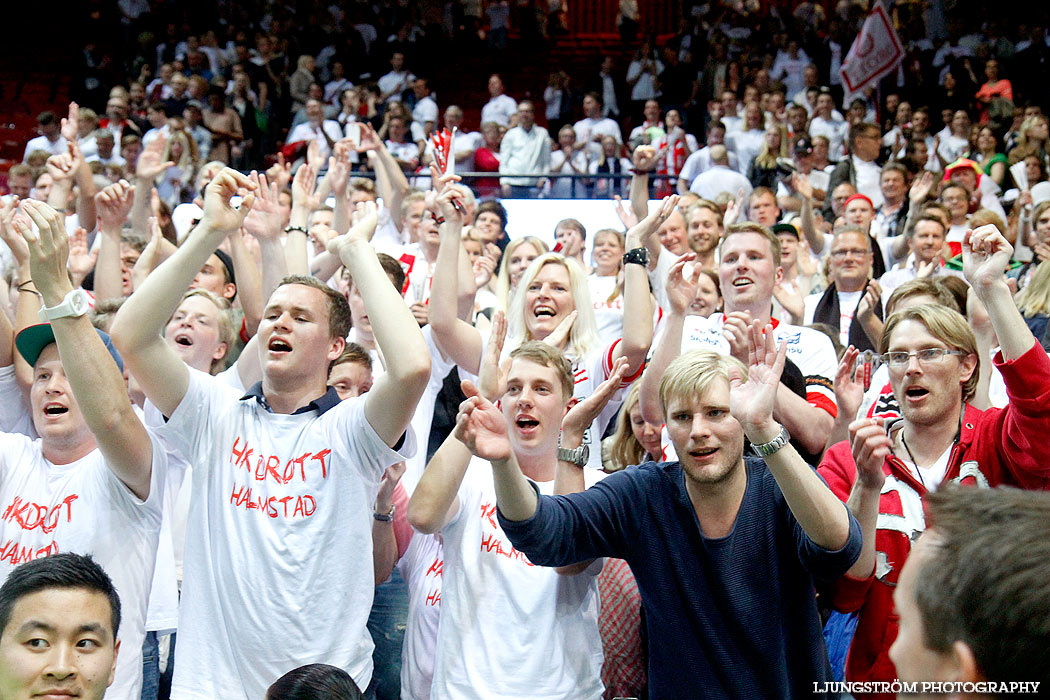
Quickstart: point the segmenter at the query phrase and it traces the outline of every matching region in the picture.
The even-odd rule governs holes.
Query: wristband
[[[436,215],[432,213],[431,215],[435,223],[438,225],[445,223],[446,219],[443,217]]]
[[[374,520],[382,522],[392,522],[396,508],[396,504],[392,503],[389,512],[384,514],[376,511],[374,506],[373,512],[373,516]]]
[[[629,171],[635,175],[651,174],[655,172],[655,168],[653,169],[639,169],[633,168]]]
[[[294,226],[290,225],[284,228],[284,232],[289,233],[295,231],[301,232],[305,235],[308,235],[308,231],[305,227],[301,226]]]

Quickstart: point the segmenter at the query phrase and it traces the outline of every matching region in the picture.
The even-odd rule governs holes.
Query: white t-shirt
[[[829,120],[818,116],[813,116],[810,123],[809,132],[810,137],[823,136],[829,140],[829,160],[837,162],[843,158],[845,146],[845,140],[848,130],[848,125],[843,121],[833,119]]]
[[[623,294],[618,294],[612,301],[608,300],[616,287],[617,280],[616,276],[599,276],[593,273],[587,279],[599,335],[603,344],[609,344],[622,337],[623,333]]]
[[[370,515],[383,469],[414,454],[416,441],[409,429],[399,454],[387,446],[364,417],[364,397],[339,402],[333,391],[294,414],[272,414],[252,395],[241,400],[239,393],[212,376],[191,369],[188,390],[162,431],[182,449],[194,472],[177,647],[179,662],[172,689],[172,698],[257,700],[280,675],[303,664],[322,661],[345,669],[362,688],[371,681],[373,644],[366,627],[374,589]]]
[[[552,568],[535,566],[511,545],[498,524],[491,463],[474,457],[468,467],[457,495],[458,514],[442,531],[446,570],[442,584],[442,606],[431,698],[435,700],[490,698],[544,698],[548,700],[598,700],[604,690],[600,679],[602,648],[597,625],[598,602],[596,574],[600,571],[600,560],[577,576],[561,576]],[[587,468],[584,473],[589,486],[604,474]],[[553,493],[553,481],[538,484],[542,493]]]
[[[52,464],[43,457],[40,440],[14,434],[1,434],[0,443],[0,577],[3,581],[19,563],[60,552],[89,553],[111,578],[120,597],[122,612],[118,635],[122,645],[117,664],[115,680],[105,696],[113,700],[138,700],[141,694],[142,653],[147,607],[157,550],[166,466],[164,450],[151,434],[153,450],[149,499],[142,502],[111,471],[98,448],[77,461],[62,465]]]
[[[455,365],[452,360],[444,357],[434,341],[432,327],[428,324],[421,329],[431,357],[431,371],[429,381],[419,401],[411,422],[412,432],[417,436],[421,443],[429,439],[434,413],[435,401],[442,388],[444,380]],[[418,449],[416,455],[407,460],[407,467],[401,482],[408,493],[413,491],[426,466],[427,460],[427,449]]]
[[[444,553],[440,538],[436,535],[425,535],[417,532],[413,534],[412,539],[397,565],[405,580],[409,596],[408,609],[401,660],[401,700],[429,700],[434,669],[434,661],[440,616],[443,578]]]
[[[736,154],[739,170],[742,174],[746,175],[752,162],[762,149],[765,137],[765,131],[761,129],[751,129],[746,131],[739,131],[726,136],[726,145]]]
[[[490,122],[494,122],[502,126],[506,127],[510,125],[510,121],[517,111],[517,102],[508,95],[504,94],[492,98],[486,103],[482,109],[481,116],[481,125]]]
[[[860,301],[863,291],[855,292],[837,292],[839,307],[839,341],[846,348],[849,344],[849,333],[854,313]],[[805,296],[804,302],[804,325],[811,325],[814,321],[814,315],[816,308],[823,296],[823,291]]]
[[[775,343],[779,346],[781,342],[787,342],[787,357],[798,367],[805,379],[808,403],[823,409],[833,416],[837,414],[833,385],[838,365],[837,357],[830,339],[818,331],[803,327],[786,324],[772,319]],[[707,319],[697,316],[687,316],[683,330],[682,352],[699,349],[712,350],[724,355],[729,355],[729,342],[723,335],[724,313],[714,313]]]

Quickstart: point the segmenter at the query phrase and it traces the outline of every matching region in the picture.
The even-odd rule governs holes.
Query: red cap
[[[868,205],[875,209],[873,202],[870,198],[863,194],[858,193],[851,196],[845,200],[844,207],[848,206],[850,202],[859,199],[864,201],[868,203]]]

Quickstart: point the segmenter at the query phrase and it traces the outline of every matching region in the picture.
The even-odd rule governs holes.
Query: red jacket
[[[1045,458],[1045,442],[1050,433],[1050,359],[1038,344],[1014,362],[1004,363],[1000,352],[994,362],[1002,374],[1010,401],[1006,408],[982,411],[966,405],[960,440],[950,455],[945,481],[960,482],[986,487],[1004,485],[1043,490],[1050,488],[1050,463]],[[832,591],[832,606],[841,612],[860,611],[858,623],[847,661],[846,678],[852,681],[893,681],[898,677],[887,653],[898,632],[899,618],[893,604],[892,593],[911,546],[911,537],[926,529],[922,501],[926,489],[895,456],[889,456],[882,467],[887,478],[880,497],[876,539],[876,566],[872,576],[862,580],[843,576]],[[848,500],[857,472],[847,440],[830,447],[818,469],[834,493],[844,502]]]

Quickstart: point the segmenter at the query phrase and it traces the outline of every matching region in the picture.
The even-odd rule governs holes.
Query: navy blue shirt
[[[815,600],[814,580],[833,580],[847,571],[861,553],[861,529],[851,514],[849,540],[839,552],[822,549],[807,536],[790,511],[778,485],[761,459],[746,460],[747,486],[731,534],[718,539],[704,537],[685,488],[684,474],[679,463],[647,463],[613,474],[586,491],[565,496],[540,496],[537,512],[528,521],[510,522],[500,514],[499,523],[513,544],[536,565],[559,566],[598,557],[615,557],[625,559],[635,575],[646,614],[649,651],[649,693],[653,700],[688,698],[816,698],[813,683],[833,680]]]

